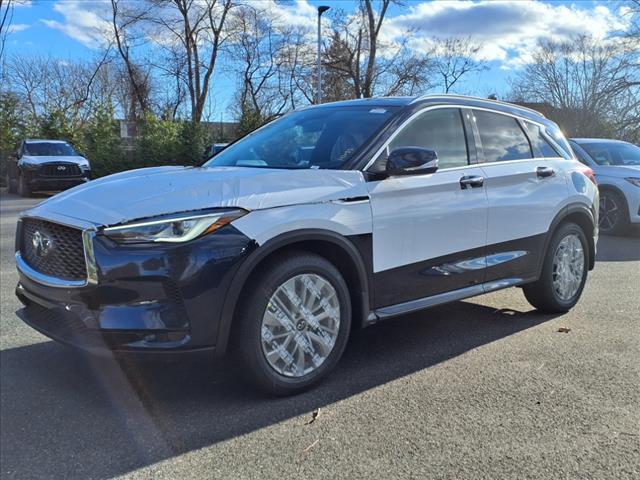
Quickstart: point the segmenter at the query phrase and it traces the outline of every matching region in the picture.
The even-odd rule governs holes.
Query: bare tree
[[[280,52],[283,62],[279,72],[279,88],[283,95],[289,99],[289,108],[294,109],[301,104],[312,104],[315,100],[316,78],[316,54],[315,47],[309,40],[309,30],[303,26],[289,28],[284,35],[286,39]]]
[[[367,98],[373,96],[373,89],[379,34],[388,8],[392,0],[379,0],[378,5],[377,12],[375,11],[371,0],[361,0],[360,9],[363,14],[366,18],[365,31],[367,36],[368,44],[368,48],[365,72],[362,84],[362,95]]]
[[[280,53],[282,46],[282,37],[278,35],[273,18],[265,15],[263,11],[258,10],[250,6],[241,6],[236,11],[232,23],[231,54],[237,60],[235,70],[239,78],[239,103],[241,109],[250,108],[261,118],[266,119],[270,116],[280,113],[287,104],[286,94],[281,99],[278,91],[272,88],[282,64]],[[276,101],[280,105],[273,105]]]
[[[419,86],[424,86],[427,82],[426,72],[429,65],[429,55],[418,56],[408,48],[406,42],[381,42],[380,33],[391,0],[380,0],[376,9],[371,0],[362,0],[355,14],[350,16],[341,11],[334,15],[332,28],[331,43],[325,51],[324,65],[336,79],[343,77],[352,87],[351,98],[370,97],[377,94],[388,95],[405,93],[409,94]]]
[[[157,35],[168,36],[169,43],[173,43],[174,51],[181,51],[186,69],[185,79],[191,110],[191,120],[199,123],[202,117],[211,86],[212,77],[226,33],[224,29],[230,11],[233,5],[232,0],[151,0],[151,3],[161,8],[152,20],[159,28]]]
[[[138,34],[135,29],[147,18],[147,9],[136,4],[121,5],[121,0],[111,0],[112,13],[111,21],[115,43],[126,70],[131,93],[130,105],[126,110],[130,118],[136,118],[150,110],[150,72],[134,61],[132,50],[135,44],[144,33]]]
[[[624,36],[637,41],[640,40],[640,0],[627,0],[621,3],[623,15],[629,22],[629,28],[624,32]]]
[[[478,73],[489,68],[484,60],[477,60],[477,55],[480,50],[480,45],[473,42],[471,38],[450,38],[448,39],[436,39],[431,53],[434,58],[434,70],[440,78],[440,83],[444,93],[450,93],[456,84],[461,83],[464,77],[468,77],[471,73]]]
[[[13,0],[0,0],[0,59],[4,59],[4,49],[6,41],[12,21],[13,15]]]
[[[637,67],[640,51],[630,43],[611,40],[598,41],[586,36],[581,36],[566,42],[542,42],[533,55],[533,60],[514,81],[512,96],[515,100],[544,103],[556,109],[556,119],[570,135],[595,136],[611,135],[636,141],[640,140],[640,71]]]
[[[234,33],[229,37],[229,52],[234,61],[231,69],[237,76],[239,85],[238,104],[242,112],[249,108],[253,115],[262,122],[269,121],[289,108],[295,108],[297,102],[306,100],[311,103],[312,91],[308,90],[310,73],[315,56],[306,36],[307,30],[286,24],[275,14],[251,5],[244,5],[237,8],[233,16],[230,30]]]

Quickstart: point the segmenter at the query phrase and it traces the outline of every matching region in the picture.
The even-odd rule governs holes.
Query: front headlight
[[[626,177],[625,180],[634,185],[638,187],[640,187],[640,177]]]
[[[109,238],[119,243],[146,243],[155,242],[178,243],[187,242],[196,238],[212,233],[236,219],[246,214],[247,211],[238,209],[212,211],[207,213],[196,214],[192,213],[188,214],[164,216],[153,219],[107,228],[102,231]]]
[[[24,169],[29,170],[35,170],[39,168],[40,166],[40,164],[36,163],[32,163],[24,161],[21,161],[18,165]]]

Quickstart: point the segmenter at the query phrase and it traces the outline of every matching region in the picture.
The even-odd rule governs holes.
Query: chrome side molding
[[[376,309],[374,313],[380,320],[425,309],[431,307],[455,301],[522,284],[526,281],[521,278],[505,278],[507,279],[497,280],[460,289],[402,303]]]

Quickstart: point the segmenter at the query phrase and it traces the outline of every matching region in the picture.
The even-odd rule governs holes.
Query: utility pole
[[[317,83],[316,104],[322,103],[322,79],[321,56],[321,17],[323,13],[331,8],[328,6],[320,6],[317,8],[318,14],[317,45]]]

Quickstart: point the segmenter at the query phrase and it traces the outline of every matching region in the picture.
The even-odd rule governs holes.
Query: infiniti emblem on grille
[[[37,229],[32,236],[32,244],[36,255],[40,257],[46,256],[49,253],[53,246],[52,240],[46,235],[42,233]]]
[[[61,171],[66,170],[66,166],[63,165],[59,165],[57,168],[57,170]]]

